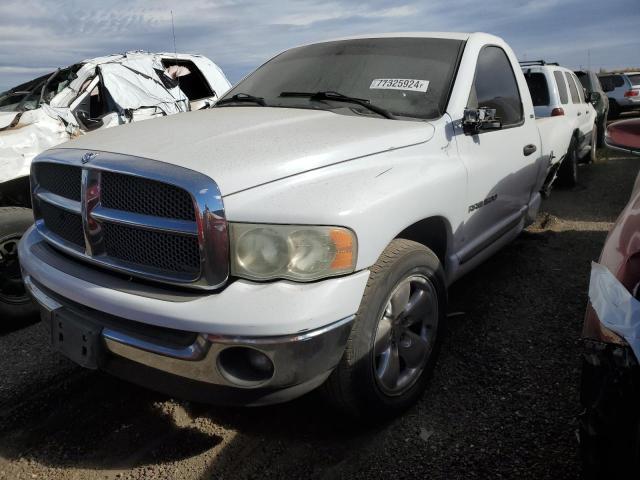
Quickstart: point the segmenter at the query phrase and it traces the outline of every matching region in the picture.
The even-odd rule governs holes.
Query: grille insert
[[[81,169],[73,166],[50,163],[37,164],[36,173],[36,179],[40,186],[50,192],[72,200],[81,201]]]
[[[199,249],[197,237],[147,230],[109,223],[102,223],[102,229],[105,253],[110,257],[145,267],[149,267],[163,271],[188,275],[196,277],[200,271],[199,258]]]
[[[101,193],[101,200],[103,207],[153,216],[193,221],[195,217],[195,211],[191,197],[186,191],[174,186],[153,180],[109,172],[104,172],[102,176]]]
[[[84,249],[84,238],[82,220],[80,215],[74,214],[44,202],[41,202],[40,207],[41,214],[45,224],[49,230],[63,239],[71,243]]]

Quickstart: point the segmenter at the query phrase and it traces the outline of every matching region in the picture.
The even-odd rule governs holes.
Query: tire
[[[24,232],[34,223],[31,209],[16,207],[0,207],[0,327],[5,323],[12,323],[36,320],[38,316],[38,308],[36,304],[31,298],[23,285],[17,255],[17,245]]]
[[[580,160],[584,163],[594,163],[597,159],[597,141],[598,131],[597,124],[593,125],[590,143],[590,148],[589,152]]]
[[[602,148],[605,146],[604,142],[604,138],[607,122],[608,116],[606,111],[603,116],[598,123],[598,127],[597,132],[598,132],[597,139],[597,146],[598,148]]]
[[[608,116],[609,119],[615,119],[619,118],[620,114],[620,108],[616,101],[610,101]]]
[[[558,175],[557,179],[558,185],[566,187],[574,187],[577,183],[578,164],[577,151],[577,141],[576,137],[572,137],[567,153],[558,171]]]
[[[446,317],[446,289],[443,269],[437,256],[425,246],[409,240],[397,239],[390,243],[373,267],[342,359],[322,388],[325,397],[342,412],[361,421],[376,422],[396,416],[416,402],[425,390],[435,364],[444,330]],[[404,314],[412,304],[414,314]]]

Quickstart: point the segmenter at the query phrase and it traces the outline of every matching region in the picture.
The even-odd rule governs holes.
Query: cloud
[[[0,91],[59,66],[65,66],[86,58],[138,49],[153,51],[174,51],[170,16],[173,9],[177,51],[204,54],[220,65],[232,81],[236,81],[275,54],[289,47],[325,39],[361,34],[400,31],[485,31],[502,36],[513,46],[517,54],[532,58],[541,56],[572,66],[586,62],[589,48],[593,66],[640,65],[636,39],[640,13],[636,0],[614,0],[587,5],[576,0],[441,0],[419,1],[374,0],[366,2],[334,0],[113,0],[90,2],[76,0],[1,0],[0,9]]]

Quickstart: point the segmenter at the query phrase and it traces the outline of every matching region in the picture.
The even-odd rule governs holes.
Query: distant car
[[[627,111],[640,109],[640,72],[631,72],[627,73],[610,73],[598,75],[600,81],[603,89],[606,92],[609,99],[609,118],[614,119],[618,118],[621,113]]]
[[[556,116],[564,116],[568,125],[566,133],[570,138],[569,147],[558,171],[558,183],[567,186],[574,186],[577,181],[577,164],[579,160],[595,160],[597,131],[596,122],[596,112],[593,106],[586,100],[584,91],[580,82],[572,71],[555,63],[547,63],[541,60],[536,61],[520,62],[521,67],[528,85],[533,101],[535,114],[537,118]]]
[[[640,178],[639,174],[629,201],[608,236],[598,263],[592,264],[589,299],[583,330],[583,350],[581,392],[581,402],[584,410],[580,417],[580,441],[584,476],[589,479],[638,478],[633,472],[640,472],[640,367],[638,363],[640,356],[640,236],[640,218],[638,206],[640,202]],[[608,127],[605,139],[607,146],[638,154],[640,150],[640,118],[616,122]]]
[[[600,147],[604,145],[604,135],[608,116],[609,106],[609,100],[601,85],[596,73],[588,70],[584,71],[579,70],[574,72],[577,77],[580,81],[586,92],[586,99],[595,107],[597,118],[596,122],[597,126],[597,146]]]

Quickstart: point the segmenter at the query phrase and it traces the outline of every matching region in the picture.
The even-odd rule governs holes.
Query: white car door
[[[467,202],[467,215],[464,227],[464,245],[460,261],[464,262],[508,232],[518,226],[528,205],[536,179],[534,158],[540,154],[540,139],[532,109],[525,115],[520,92],[528,88],[523,77],[520,85],[505,51],[497,46],[485,46],[478,57],[474,81],[466,108],[476,109],[480,107],[495,108],[503,124],[502,129],[482,131],[473,135],[457,134],[456,140],[461,158],[468,172]]]
[[[567,113],[575,124],[575,128],[579,131],[578,146],[578,151],[582,150],[585,146],[589,144],[594,121],[592,114],[591,116],[592,107],[590,110],[585,103],[581,85],[572,73],[568,72],[564,72],[571,96],[570,108]]]
[[[592,135],[596,117],[596,113],[593,107],[586,99],[583,86],[575,74],[572,73],[571,76],[576,86],[578,93],[580,102],[577,106],[581,115],[577,117],[580,118],[578,127],[584,136],[585,141],[585,145],[590,145]]]

